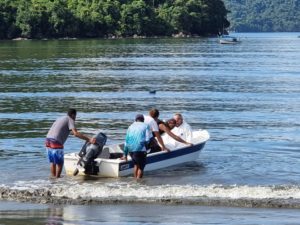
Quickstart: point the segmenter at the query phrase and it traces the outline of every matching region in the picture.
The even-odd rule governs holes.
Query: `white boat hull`
[[[222,44],[235,44],[239,43],[239,40],[235,37],[230,36],[226,35],[224,36],[223,36],[219,39],[219,43]]]
[[[147,155],[147,162],[146,166],[144,170],[145,172],[164,168],[188,162],[197,160],[199,156],[200,152],[203,148],[206,142],[209,138],[208,132],[204,130],[198,131],[193,131],[193,146],[182,146],[173,150],[169,152],[164,151],[150,154]],[[93,176],[102,177],[119,177],[126,176],[132,174],[133,167],[133,163],[129,157],[128,161],[118,159],[114,159],[96,158],[95,160],[100,172]],[[74,170],[76,169],[79,158],[78,153],[71,153],[65,155],[65,168],[67,175],[73,175]],[[113,146],[107,146],[108,150],[113,153],[118,152],[122,152],[122,150],[118,149],[119,145]],[[84,169],[79,169],[79,175],[87,175],[84,173]]]

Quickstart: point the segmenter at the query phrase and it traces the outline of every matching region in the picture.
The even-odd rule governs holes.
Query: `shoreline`
[[[0,41],[15,41],[34,40],[76,40],[91,39],[108,40],[112,40],[141,39],[154,39],[175,38],[211,38],[218,37],[218,35],[206,35],[200,36],[202,35],[197,35],[178,33],[180,34],[173,34],[169,36],[140,36],[136,35],[130,36],[123,36],[125,37],[119,36],[97,37],[64,37],[56,38],[48,37],[38,38],[34,38],[18,37],[10,39],[0,39]]]
[[[140,36],[136,35],[130,36],[117,36],[95,37],[64,37],[54,38],[50,37],[38,38],[31,38],[19,37],[8,39],[0,39],[0,43],[2,41],[38,41],[59,40],[63,40],[61,41],[68,40],[131,40],[152,39],[183,39],[204,38],[218,38],[219,36],[218,34],[198,35],[186,34],[181,33],[177,34],[173,34],[169,36]],[[230,32],[230,34],[262,34],[267,33],[265,34],[280,33],[278,34],[292,33],[299,34],[300,32],[296,31],[288,32],[290,31],[277,32],[273,32],[269,31],[271,32]],[[295,37],[300,38],[300,34]]]
[[[25,190],[9,189],[0,187],[0,201],[15,201],[23,203],[25,202],[43,204],[66,205],[92,205],[115,204],[149,204],[172,205],[188,205],[201,206],[224,207],[258,208],[277,208],[296,209],[300,209],[300,199],[287,198],[289,199],[281,198],[274,199],[270,198],[256,199],[258,198],[239,198],[237,199],[233,198],[211,197],[202,196],[196,197],[188,197],[184,198],[180,197],[165,197],[161,198],[145,197],[141,198],[128,196],[124,197],[97,197],[93,198],[89,197],[83,198],[80,196],[76,199],[63,196],[55,196],[55,193],[52,193],[50,189]]]

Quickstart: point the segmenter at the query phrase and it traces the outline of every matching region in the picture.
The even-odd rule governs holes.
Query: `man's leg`
[[[55,153],[54,160],[56,164],[56,172],[55,177],[58,178],[61,176],[62,168],[63,170],[64,160],[64,154],[63,149],[57,149]]]
[[[56,164],[52,163],[50,163],[50,169],[52,177],[56,177]]]
[[[136,164],[134,166],[134,178],[137,178],[138,170],[138,168]]]
[[[138,165],[137,168],[137,174],[136,178],[139,179],[143,177],[143,171]]]
[[[61,174],[63,168],[63,164],[57,164],[56,167],[57,165],[57,169],[56,178],[58,178],[62,175]]]
[[[140,153],[140,157],[139,164],[136,166],[138,166],[138,170],[137,177],[139,179],[143,177],[144,169],[146,165],[147,161],[146,159],[147,155],[147,153],[146,152],[142,152]]]

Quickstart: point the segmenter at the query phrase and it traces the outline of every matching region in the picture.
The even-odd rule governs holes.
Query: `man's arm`
[[[192,144],[184,140],[180,137],[176,135],[173,133],[172,132],[169,128],[162,124],[159,125],[160,129],[162,129],[164,131],[171,137],[177,141],[188,145],[192,145]]]
[[[127,158],[129,150],[128,147],[127,143],[128,143],[129,136],[129,132],[127,129],[125,140],[123,152],[123,157],[122,155],[121,159],[126,161],[127,163],[128,158]]]
[[[72,132],[74,136],[84,140],[93,144],[97,143],[96,142],[96,139],[95,138],[91,138],[83,134],[76,130],[78,129],[74,128],[73,127]]]

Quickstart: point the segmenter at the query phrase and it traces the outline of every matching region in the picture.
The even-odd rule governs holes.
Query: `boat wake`
[[[300,186],[238,186],[210,185],[206,186],[194,185],[165,185],[149,186],[141,184],[137,182],[133,183],[124,182],[112,183],[84,183],[72,182],[62,183],[41,180],[33,182],[18,182],[11,186],[0,185],[0,199],[5,200],[13,200],[40,203],[67,204],[99,204],[122,203],[151,203],[174,204],[196,205],[215,206],[242,207],[288,208],[300,208]]]

